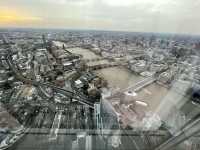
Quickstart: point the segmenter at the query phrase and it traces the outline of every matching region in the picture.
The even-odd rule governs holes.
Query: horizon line
[[[145,31],[136,31],[120,30],[104,29],[93,29],[81,28],[83,29],[79,28],[64,28],[66,27],[61,28],[45,27],[0,27],[0,30],[13,30],[17,29],[22,30],[22,29],[26,30],[30,29],[28,30],[61,30],[82,31],[89,31],[106,32],[119,32],[124,33],[122,32],[127,33],[138,33],[153,34],[174,35],[191,36],[193,36],[200,37],[200,34],[186,33],[169,32],[161,32]]]

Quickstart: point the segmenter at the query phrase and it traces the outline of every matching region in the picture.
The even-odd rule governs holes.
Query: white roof
[[[72,63],[70,62],[64,62],[63,65],[66,66],[72,65]]]
[[[81,80],[77,80],[76,79],[75,84],[82,84],[82,81]]]

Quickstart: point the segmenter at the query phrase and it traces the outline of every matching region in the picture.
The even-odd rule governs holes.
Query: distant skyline
[[[200,0],[0,0],[0,27],[35,28],[51,28],[74,29],[109,30],[121,31],[142,32],[157,32],[172,33],[195,34],[200,34]]]

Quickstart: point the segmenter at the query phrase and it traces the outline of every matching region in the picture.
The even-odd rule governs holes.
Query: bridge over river
[[[120,95],[125,92],[132,91],[137,92],[141,90],[145,87],[153,83],[157,80],[155,77],[149,77],[147,78],[146,78],[132,85],[131,85],[128,87],[119,91],[118,92],[113,94],[109,97],[107,98],[110,99],[116,97]]]

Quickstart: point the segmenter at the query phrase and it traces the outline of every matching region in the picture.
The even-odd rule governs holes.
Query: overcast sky
[[[149,32],[164,32],[179,33],[200,34],[200,0],[0,0],[0,27],[29,27],[52,28],[86,29],[109,30],[115,30]]]

